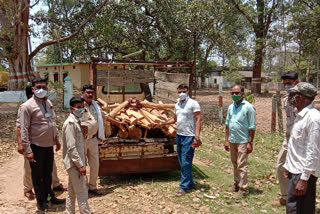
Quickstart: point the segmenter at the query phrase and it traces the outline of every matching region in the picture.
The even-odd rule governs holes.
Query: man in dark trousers
[[[320,175],[320,112],[311,105],[317,93],[317,89],[312,84],[304,82],[299,82],[296,86],[289,90],[289,99],[292,105],[296,107],[297,109],[296,119],[295,119],[288,144],[288,148],[286,160],[284,167],[285,169],[284,176],[288,178],[288,189],[286,209],[287,214],[315,214],[316,188],[316,183],[317,179]]]
[[[21,139],[24,147],[25,157],[29,160],[31,169],[32,181],[36,196],[38,209],[44,211],[48,211],[48,203],[49,201],[54,204],[60,204],[65,202],[65,199],[57,199],[54,194],[51,188],[53,163],[54,157],[53,146],[56,145],[56,152],[60,149],[61,145],[58,138],[58,132],[56,124],[56,116],[51,102],[46,98],[47,92],[47,81],[39,77],[35,77],[32,82],[33,97],[21,105],[20,118]]]

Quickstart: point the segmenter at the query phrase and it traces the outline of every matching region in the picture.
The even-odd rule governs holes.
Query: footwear
[[[53,191],[58,192],[62,192],[67,191],[67,188],[62,185],[64,184],[59,184],[58,186],[53,188]]]
[[[50,202],[53,204],[61,204],[65,203],[66,199],[59,199],[55,197],[54,197],[50,199]]]
[[[37,204],[37,208],[42,211],[45,212],[47,212],[49,207],[48,208],[48,204],[45,202],[38,202]]]
[[[240,189],[239,191],[234,194],[234,198],[236,199],[240,199],[246,197],[249,193],[249,191],[247,190],[242,190]]]
[[[24,196],[28,198],[28,200],[34,200],[36,197],[32,190],[31,190],[27,192],[24,192]]]
[[[282,198],[280,198],[280,199],[276,201],[273,203],[271,204],[278,207],[282,206],[286,206],[286,200]]]
[[[230,185],[228,189],[226,190],[229,192],[238,192],[239,190],[239,186],[234,185]]]
[[[180,197],[186,194],[186,192],[184,190],[180,189],[179,190],[176,194],[177,197]]]
[[[99,189],[91,189],[93,190],[89,189],[88,192],[88,194],[90,194],[98,196],[103,195],[97,190]]]

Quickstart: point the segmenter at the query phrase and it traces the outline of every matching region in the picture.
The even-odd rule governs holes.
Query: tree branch
[[[275,9],[278,4],[275,3],[275,0],[273,0],[271,9],[270,10],[268,13],[267,20],[265,26],[264,33],[264,37],[265,37],[268,31],[270,25],[272,21],[271,20],[273,13]]]
[[[232,2],[240,13],[244,16],[245,16],[245,17],[253,27],[254,31],[256,31],[256,24],[248,14],[244,12],[245,11],[241,8],[240,8],[239,4],[234,1],[236,0],[231,0]]]
[[[48,41],[44,42],[37,47],[29,56],[30,61],[41,49],[42,49],[50,45],[56,44],[57,43],[66,41],[73,38],[74,37],[80,32],[93,17],[107,4],[108,0],[105,0],[101,5],[96,8],[95,9],[91,14],[79,27],[76,31],[65,37],[59,39],[53,40]]]
[[[40,0],[37,0],[34,4],[29,7],[32,8],[40,2]]]

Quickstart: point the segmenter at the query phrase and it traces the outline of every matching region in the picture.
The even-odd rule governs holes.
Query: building
[[[63,79],[67,76],[69,76],[72,80],[73,85],[74,89],[82,89],[82,86],[89,83],[89,63],[64,63],[62,64],[47,64],[36,66],[36,70],[40,75],[42,77],[48,78],[48,81],[52,81],[54,83],[58,83],[58,82],[62,83]],[[118,69],[119,65],[113,64],[97,64],[97,70],[114,70]]]
[[[223,71],[227,71],[229,69],[226,67],[218,66],[213,70],[208,72],[207,76],[205,79],[204,83],[204,87],[209,88],[217,88],[221,83],[224,88],[228,88],[235,84],[236,83],[230,81],[224,76],[222,74]],[[243,67],[237,71],[232,71],[238,73],[244,76],[244,78],[241,82],[242,85],[249,89],[251,88],[253,69],[252,67]],[[267,81],[267,77],[265,73],[261,72],[261,77],[262,83],[263,83]]]

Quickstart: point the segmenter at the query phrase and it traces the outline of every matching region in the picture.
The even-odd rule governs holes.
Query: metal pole
[[[276,97],[275,93],[272,97],[272,113],[271,118],[272,116],[271,123],[271,132],[275,132],[276,128]]]
[[[220,81],[219,86],[219,114],[220,124],[223,124],[223,97],[222,88],[222,84]]]

